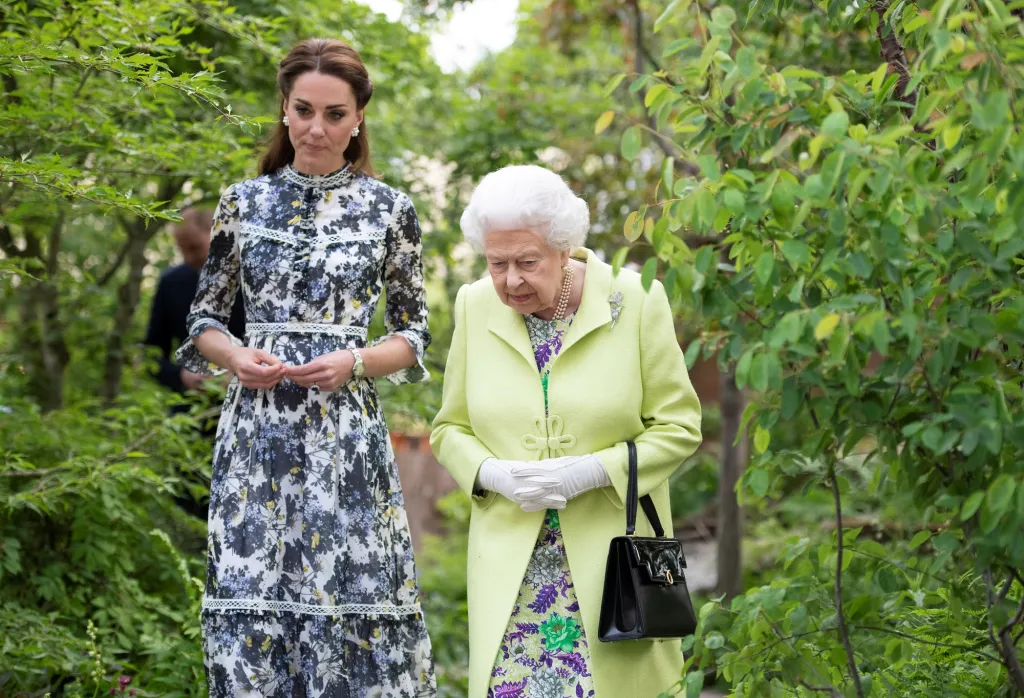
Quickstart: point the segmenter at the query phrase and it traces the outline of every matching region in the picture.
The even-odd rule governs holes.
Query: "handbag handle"
[[[638,503],[643,509],[646,516],[654,531],[656,537],[662,538],[665,534],[652,499],[649,494],[638,498],[638,468],[636,447],[634,441],[627,441],[628,457],[628,478],[626,498],[626,509],[627,519],[626,536],[632,536],[635,532]]]

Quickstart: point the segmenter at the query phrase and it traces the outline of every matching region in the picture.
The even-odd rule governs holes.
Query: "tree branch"
[[[61,238],[66,217],[66,207],[59,205],[57,217],[52,226],[48,238],[46,269],[47,276],[52,279],[57,276],[59,269],[58,262],[61,243]]]
[[[858,698],[864,698],[864,693],[844,614],[842,601],[843,534],[841,500],[834,464],[830,473],[830,478],[835,507],[836,530],[837,536],[837,555],[834,588],[838,628],[847,656],[848,665],[854,684]]]
[[[1011,632],[1013,624],[1009,624],[1000,629],[997,639],[992,620],[992,611],[996,601],[992,571],[989,567],[984,574],[986,585],[987,622],[990,641],[997,650],[1012,682],[1019,693],[1024,694],[1024,668],[1021,664]],[[1021,605],[1018,609],[1018,617],[1024,616],[1024,598],[1022,598]]]
[[[857,625],[856,630],[870,630],[903,637],[919,643],[934,646],[954,649],[958,649],[972,653],[993,661],[999,661],[998,657],[984,651],[979,648],[961,644],[941,642],[923,639],[910,634],[892,629],[875,626]]]
[[[634,39],[634,69],[637,75],[643,75],[645,71],[645,56],[649,55],[644,43],[643,26],[643,15],[638,0],[629,0],[629,4],[633,11]],[[645,115],[650,130],[655,136],[654,140],[667,157],[676,157],[678,147],[658,130],[657,119],[649,111],[646,106],[646,99],[647,91],[645,87],[635,93],[641,109]],[[683,160],[676,160],[676,166],[687,175],[694,175],[700,171],[693,163]],[[655,60],[650,62],[657,67]]]
[[[898,100],[906,102],[913,106],[904,109],[904,113],[909,117],[913,107],[917,101],[917,90],[908,95],[906,91],[911,79],[908,61],[905,50],[892,26],[888,26],[883,18],[889,7],[889,0],[875,0],[874,7],[880,18],[876,30],[876,34],[881,44],[881,56],[888,65],[889,74],[896,73],[898,77],[895,96]]]
[[[130,238],[121,248],[110,268],[101,276],[97,282],[98,287],[104,287],[113,277],[123,263],[127,255],[131,243]]]

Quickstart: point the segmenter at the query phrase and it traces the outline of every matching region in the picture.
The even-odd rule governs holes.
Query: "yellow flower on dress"
[[[301,215],[298,215],[298,214],[288,221],[288,225],[294,225],[300,222],[301,220]]]
[[[297,207],[301,206],[301,201],[299,200],[293,200],[291,203],[292,206],[297,208]]]
[[[271,642],[271,638],[268,634],[264,640],[260,647],[261,651],[266,652],[270,648]]]
[[[312,546],[314,549],[318,546],[320,539],[320,534],[317,532],[313,534],[312,539]]]

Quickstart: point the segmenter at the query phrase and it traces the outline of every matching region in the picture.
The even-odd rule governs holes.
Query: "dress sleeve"
[[[415,353],[417,364],[388,375],[388,379],[394,384],[412,383],[430,379],[424,361],[424,356],[431,339],[427,323],[428,314],[424,286],[421,231],[413,204],[407,196],[401,195],[396,203],[391,224],[388,230],[384,277],[386,296],[385,318],[387,334],[374,341],[375,345],[396,336],[404,337]]]
[[[467,401],[466,364],[468,357],[467,344],[466,305],[467,287],[463,286],[458,293],[454,307],[454,330],[444,372],[441,407],[434,420],[430,436],[430,445],[439,462],[449,471],[462,489],[486,508],[493,499],[494,492],[482,497],[475,492],[475,484],[478,472],[483,461],[494,456],[474,433],[469,416]]]
[[[195,297],[186,321],[188,336],[176,353],[177,362],[181,367],[201,375],[217,375],[225,371],[204,358],[193,341],[208,328],[212,327],[226,334],[236,346],[243,342],[229,332],[228,323],[238,288],[240,271],[238,241],[238,233],[240,222],[238,197],[236,189],[233,185],[225,191],[215,211],[211,234],[210,251],[201,273]]]

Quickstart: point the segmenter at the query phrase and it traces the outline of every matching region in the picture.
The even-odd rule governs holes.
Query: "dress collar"
[[[283,178],[297,185],[308,188],[315,188],[324,190],[338,188],[351,181],[354,175],[351,163],[347,163],[341,168],[331,173],[323,175],[308,175],[298,172],[290,163],[280,170]]]

